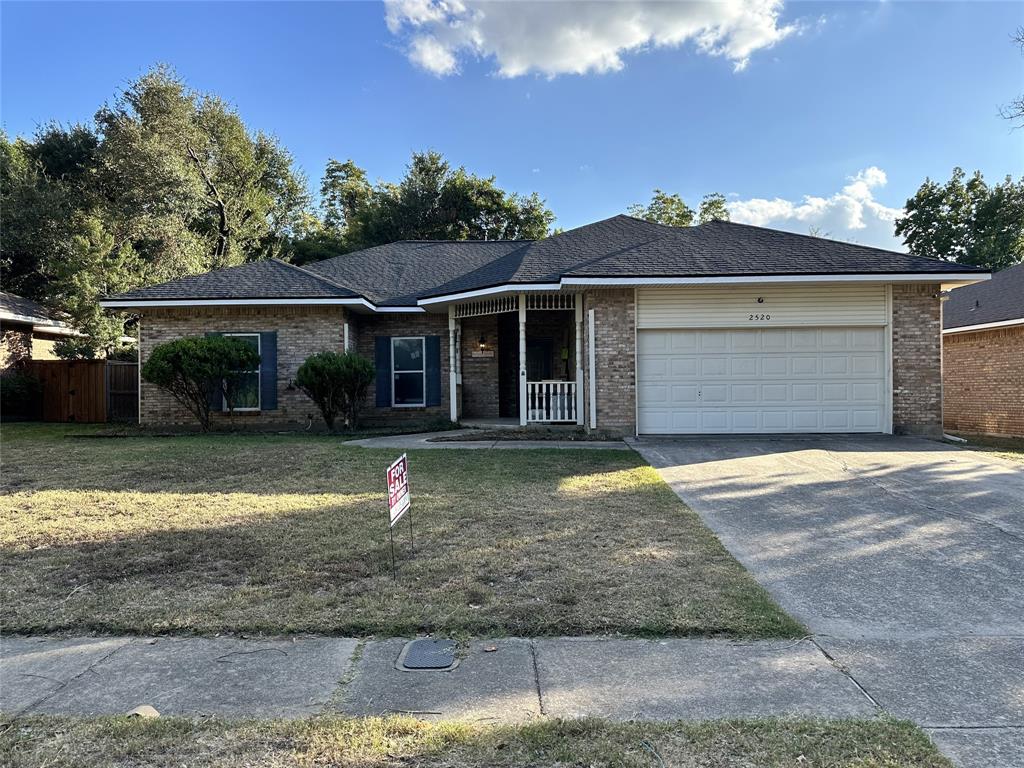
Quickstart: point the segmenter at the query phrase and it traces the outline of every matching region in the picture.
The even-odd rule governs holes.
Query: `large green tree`
[[[629,215],[652,222],[670,226],[685,227],[693,225],[696,217],[695,213],[683,200],[679,194],[670,194],[656,188],[653,193],[651,201],[646,205],[638,203],[630,206],[627,210]]]
[[[905,205],[906,214],[897,220],[895,234],[904,238],[904,242],[910,253],[999,270],[1024,261],[1024,179],[1015,182],[1009,175],[1000,183],[989,186],[979,171],[968,177],[961,168],[955,168],[949,181],[943,184],[927,179]]]
[[[70,313],[71,319],[88,334],[95,349],[112,349],[124,333],[124,320],[101,314],[96,303],[102,295],[238,263],[286,254],[296,232],[301,231],[309,200],[305,179],[294,169],[292,159],[273,137],[249,130],[233,108],[215,96],[193,92],[168,68],[158,67],[129,85],[111,105],[100,108],[91,126],[47,125],[30,138],[0,139],[0,213],[3,235],[0,241],[0,276],[5,288]]]
[[[670,194],[656,188],[649,203],[645,205],[639,203],[628,206],[627,214],[652,222],[677,227],[687,227],[698,223],[702,224],[712,221],[729,221],[729,213],[725,196],[720,193],[711,193],[704,196],[696,213],[685,202],[679,194]]]
[[[453,168],[440,153],[430,151],[413,154],[404,177],[397,183],[383,182],[370,186],[364,171],[351,161],[342,163],[332,160],[328,164],[321,188],[324,233],[315,238],[321,245],[327,236],[339,239],[344,251],[406,239],[536,239],[546,237],[555,217],[536,193],[526,196],[507,192],[498,187],[493,176],[485,178],[467,172],[463,167]]]

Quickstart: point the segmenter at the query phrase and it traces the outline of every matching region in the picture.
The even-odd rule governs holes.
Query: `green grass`
[[[998,437],[965,434],[959,435],[967,440],[966,444],[956,443],[961,447],[973,450],[988,452],[1003,458],[1018,462],[1024,463],[1024,438]]]
[[[922,731],[904,720],[743,720],[669,724],[613,723],[596,720],[540,722],[518,727],[490,727],[451,723],[431,724],[406,718],[374,719],[319,718],[302,721],[227,722],[215,720],[98,718],[88,719],[33,717],[17,720],[0,738],[0,763],[11,768],[104,768],[116,766],[215,766],[222,768],[305,766],[369,767],[382,766],[434,766],[438,768],[484,768],[506,766],[598,766],[642,768],[659,765],[716,768],[951,768]]]
[[[398,452],[356,449],[325,435],[233,435],[81,439],[64,436],[83,428],[4,425],[0,507],[0,595],[6,632],[205,633],[236,632],[404,635],[428,630],[470,635],[565,635],[618,632],[641,635],[799,636],[804,630],[783,612],[649,466],[631,451],[541,450],[494,451],[434,450],[409,454],[417,553],[410,552],[408,526],[396,528],[400,578],[392,580],[385,511],[384,470]]]

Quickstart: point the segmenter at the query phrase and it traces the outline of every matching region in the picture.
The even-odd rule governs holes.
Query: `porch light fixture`
[[[486,350],[486,336],[482,334],[479,339],[478,343],[479,345],[479,349],[482,351]]]

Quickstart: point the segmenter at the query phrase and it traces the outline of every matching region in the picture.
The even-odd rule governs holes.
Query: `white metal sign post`
[[[400,519],[408,513],[411,543],[413,552],[415,551],[414,533],[411,512],[411,498],[409,490],[409,475],[407,454],[404,454],[387,468],[389,527],[389,533],[393,575],[397,581],[397,571],[395,557],[393,529]]]

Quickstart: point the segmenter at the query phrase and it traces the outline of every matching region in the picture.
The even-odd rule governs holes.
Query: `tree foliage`
[[[217,97],[192,91],[168,68],[159,67],[130,84],[111,105],[99,108],[92,125],[46,125],[30,139],[0,137],[0,212],[4,234],[0,246],[0,272],[6,289],[68,312],[73,322],[88,334],[95,348],[113,351],[124,332],[124,319],[102,315],[96,301],[106,293],[130,289],[224,266],[285,254],[309,200],[304,178],[294,169],[291,157],[272,137],[248,129],[234,109]]]
[[[927,178],[914,196],[907,201],[904,216],[897,220],[895,233],[903,238],[910,253],[998,270],[1024,261],[1024,179],[1015,182],[1009,175],[1001,183],[989,186],[978,171],[968,178],[961,168],[955,168],[949,181],[942,185]]]
[[[656,188],[653,193],[651,201],[646,205],[638,203],[628,207],[627,214],[655,223],[678,227],[688,227],[697,223],[702,224],[712,221],[730,221],[726,198],[720,193],[711,193],[704,196],[699,206],[699,212],[695,213],[685,202],[679,194],[670,194]]]
[[[683,200],[679,194],[670,194],[656,188],[653,193],[650,203],[645,205],[639,203],[631,205],[627,210],[629,215],[652,222],[670,226],[685,227],[693,225],[695,218],[695,213]]]
[[[144,380],[167,391],[195,416],[204,433],[211,428],[211,400],[223,397],[230,413],[234,410],[235,397],[242,372],[259,367],[260,356],[254,347],[236,338],[225,336],[181,338],[156,346],[142,367],[141,375]]]
[[[341,415],[351,430],[357,427],[360,407],[375,376],[374,366],[369,360],[355,353],[341,353],[326,351],[311,356],[305,360],[296,373],[296,384],[317,406],[329,430],[334,431],[336,419]]]
[[[555,217],[536,193],[526,196],[506,192],[497,186],[494,177],[483,178],[467,172],[463,167],[453,168],[439,152],[413,153],[405,175],[398,183],[383,182],[370,186],[365,172],[350,160],[343,163],[333,160],[328,163],[321,187],[323,232],[313,235],[313,250],[333,242],[348,251],[401,240],[450,239],[538,239],[546,236]]]
[[[713,221],[730,221],[730,217],[725,196],[720,193],[711,193],[704,196],[700,204],[698,217],[701,224],[707,223]]]

